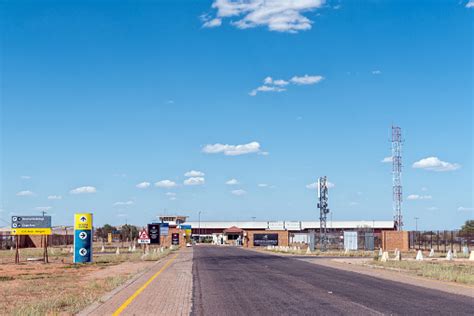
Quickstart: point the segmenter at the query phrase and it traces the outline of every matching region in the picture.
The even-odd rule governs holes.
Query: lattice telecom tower
[[[327,214],[329,213],[328,202],[328,186],[327,177],[326,176],[318,178],[318,198],[319,200],[318,207],[320,210],[320,247],[321,251],[326,251],[328,246],[329,242],[327,232]]]
[[[393,204],[394,220],[396,224],[397,229],[401,232],[403,226],[402,209],[402,186],[401,182],[402,164],[402,144],[403,142],[401,134],[401,128],[397,126],[392,126],[392,137],[391,141],[392,145],[392,164],[393,186]]]

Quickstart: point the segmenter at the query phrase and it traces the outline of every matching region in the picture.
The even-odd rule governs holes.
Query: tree
[[[120,233],[122,242],[123,241],[137,238],[138,236],[138,230],[136,226],[126,224],[121,227],[121,231]]]
[[[463,226],[461,228],[461,232],[464,233],[474,233],[474,220],[467,220]]]
[[[96,235],[101,238],[106,239],[107,239],[109,233],[111,233],[116,230],[116,228],[108,224],[106,224],[102,227],[100,227],[96,228]]]

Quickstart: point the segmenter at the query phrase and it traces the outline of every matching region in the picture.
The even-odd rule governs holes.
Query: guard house
[[[240,228],[236,226],[232,226],[223,230],[223,233],[227,242],[228,243],[235,244],[242,240],[243,236],[243,230]]]

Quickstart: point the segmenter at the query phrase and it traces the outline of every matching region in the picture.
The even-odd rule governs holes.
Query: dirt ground
[[[161,253],[151,254],[143,258],[142,252],[130,253],[124,248],[121,254],[109,253],[94,255],[94,264],[72,265],[72,256],[67,249],[55,249],[50,255],[50,264],[39,262],[27,262],[24,255],[21,264],[5,263],[0,264],[0,315],[22,315],[29,314],[41,315],[52,314],[71,315],[81,310],[86,306],[97,300],[103,295],[125,282],[136,274],[149,268],[159,259],[167,255],[168,251]],[[5,262],[10,255],[10,251],[0,251],[0,257]],[[37,257],[36,249],[22,250],[23,253]]]

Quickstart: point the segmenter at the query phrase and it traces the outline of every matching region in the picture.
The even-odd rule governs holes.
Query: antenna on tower
[[[318,178],[318,198],[319,200],[318,207],[320,210],[320,247],[321,251],[326,251],[328,247],[329,241],[327,233],[327,214],[329,213],[328,202],[328,192],[327,177],[326,176]]]
[[[397,230],[401,231],[403,226],[402,209],[402,201],[403,197],[402,192],[401,176],[402,170],[402,144],[403,142],[401,132],[401,128],[397,126],[392,126],[392,137],[391,141],[392,145],[392,163],[393,201],[393,205],[394,219],[397,229]]]

